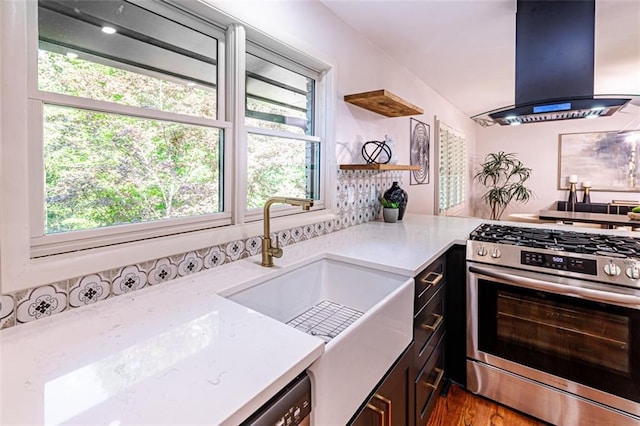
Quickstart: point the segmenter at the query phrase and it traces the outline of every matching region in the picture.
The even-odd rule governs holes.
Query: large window
[[[303,197],[321,201],[321,131],[316,114],[320,71],[287,57],[288,48],[267,49],[252,43],[231,43],[238,51],[228,50],[224,27],[188,9],[190,2],[123,0],[40,0],[29,4],[34,19],[37,14],[37,34],[32,55],[29,84],[29,116],[30,186],[31,257],[42,256],[234,224],[259,218],[259,209],[271,195]],[[225,86],[243,78],[245,91],[237,95]],[[243,55],[245,67],[225,67]],[[246,200],[245,206],[234,212],[235,200]],[[239,104],[246,106],[241,113],[233,113]],[[237,128],[229,117],[242,123]]]

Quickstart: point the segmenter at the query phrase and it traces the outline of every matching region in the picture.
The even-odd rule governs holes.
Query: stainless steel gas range
[[[472,232],[467,243],[467,386],[472,391],[556,425],[640,425],[640,239],[628,237],[550,229],[483,224]]]

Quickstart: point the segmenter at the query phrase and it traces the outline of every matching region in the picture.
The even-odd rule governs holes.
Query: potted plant
[[[507,207],[513,201],[525,203],[529,201],[533,194],[531,190],[525,186],[526,181],[530,178],[531,173],[531,169],[524,166],[514,153],[507,153],[500,151],[496,153],[491,153],[486,156],[484,163],[481,164],[481,170],[473,177],[488,189],[482,196],[482,200],[488,204],[491,210],[491,220],[499,220]]]
[[[390,201],[383,197],[380,197],[380,201],[383,207],[383,217],[384,221],[389,223],[393,223],[397,222],[399,213],[399,202]]]

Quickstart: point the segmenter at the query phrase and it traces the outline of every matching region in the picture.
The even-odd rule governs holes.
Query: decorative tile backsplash
[[[109,278],[104,276],[101,274],[92,274],[78,279],[69,281],[68,287],[69,301],[69,307],[74,308],[91,304],[109,297],[111,292],[111,287]]]
[[[15,305],[13,295],[7,295],[0,295],[0,329],[10,327],[15,325]]]
[[[242,240],[237,240],[172,256],[121,267],[14,293],[0,295],[0,330],[50,316],[66,310],[83,306],[142,289],[147,286],[160,285],[176,278],[186,276],[261,253],[261,234]],[[279,231],[277,235],[280,246],[286,246],[379,218],[382,213],[378,197],[396,181],[402,185],[402,173],[393,171],[339,170],[336,181],[336,219]],[[274,232],[271,238],[277,237]]]

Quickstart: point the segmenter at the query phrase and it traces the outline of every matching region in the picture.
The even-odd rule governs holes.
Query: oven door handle
[[[552,283],[536,279],[524,277],[512,274],[490,270],[474,266],[469,266],[469,272],[499,279],[509,284],[521,287],[550,292],[556,294],[577,297],[589,300],[606,303],[638,309],[640,308],[640,298],[633,296],[601,291],[590,289]]]

